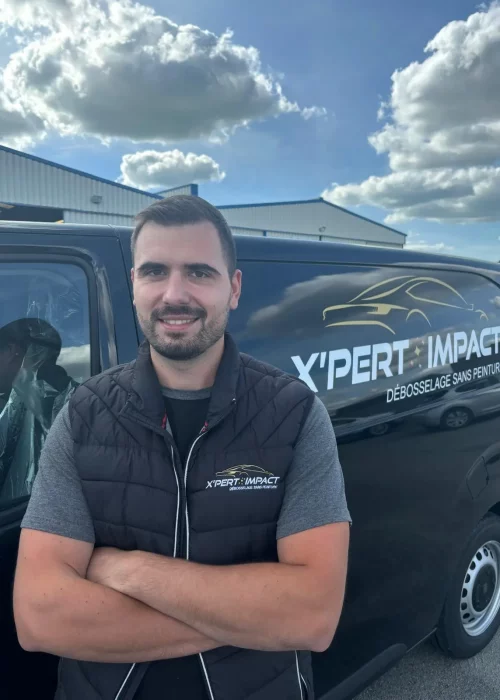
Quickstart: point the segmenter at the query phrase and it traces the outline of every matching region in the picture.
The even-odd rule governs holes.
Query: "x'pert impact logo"
[[[316,393],[326,379],[326,391],[333,390],[338,379],[346,378],[352,385],[376,381],[380,376],[390,377],[403,375],[409,369],[434,369],[463,360],[468,361],[474,356],[480,358],[498,354],[500,345],[500,326],[488,327],[489,319],[485,311],[468,302],[458,290],[443,280],[428,276],[404,275],[384,280],[367,288],[345,303],[328,306],[323,309],[323,320],[326,328],[359,327],[379,327],[386,337],[375,343],[331,349],[327,347],[319,348],[305,359],[298,355],[291,357],[301,379]],[[460,330],[444,333],[432,332],[439,309],[454,310],[466,321],[465,327],[480,325],[480,329],[473,328],[467,332]],[[327,333],[322,340],[327,344]],[[421,321],[416,327],[413,321]],[[394,339],[399,334],[403,339]]]
[[[462,295],[453,287],[445,282],[436,278],[430,277],[408,275],[388,279],[371,286],[346,303],[326,307],[323,311],[323,319],[326,323],[326,327],[347,326],[380,326],[396,336],[395,326],[401,325],[401,321],[407,322],[413,317],[420,317],[432,328],[429,312],[439,307],[461,310],[466,313],[475,314],[482,320],[488,320],[487,314],[466,301]]]
[[[216,479],[207,481],[206,489],[227,488],[231,491],[250,490],[277,489],[280,477],[256,465],[242,464],[244,465],[237,465],[216,473]]]

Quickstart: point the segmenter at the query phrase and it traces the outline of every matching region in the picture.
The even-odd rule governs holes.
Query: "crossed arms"
[[[138,662],[180,657],[227,645],[273,651],[302,649],[320,652],[328,648],[336,630],[344,599],[349,539],[349,524],[343,522],[318,527],[278,540],[279,563],[246,564],[230,566],[209,566],[139,551],[127,552],[111,548],[93,548],[92,544],[25,528],[21,534],[14,590],[14,612],[19,641],[24,649],[82,660],[115,663]]]

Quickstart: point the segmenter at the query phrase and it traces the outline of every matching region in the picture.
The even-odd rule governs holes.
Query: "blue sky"
[[[500,123],[500,91],[497,106],[485,106],[485,119],[479,109],[458,124],[451,111],[461,111],[459,91],[465,76],[453,72],[464,40],[456,40],[459,31],[485,47],[478,49],[477,62],[492,60],[491,46],[483,39],[489,26],[495,36],[498,19],[495,6],[489,9],[465,0],[386,0],[374,3],[369,0],[336,0],[324,1],[255,0],[251,3],[191,0],[157,0],[147,5],[178,25],[193,24],[218,36],[230,27],[233,33],[231,44],[259,51],[260,72],[279,84],[287,100],[298,105],[297,111],[272,116],[269,112],[236,129],[222,142],[215,143],[205,133],[157,142],[146,137],[134,142],[117,134],[105,144],[88,128],[65,130],[53,115],[44,137],[23,145],[28,152],[114,180],[119,176],[122,156],[147,151],[179,151],[208,157],[199,173],[210,173],[217,181],[200,181],[200,194],[218,204],[315,198],[326,190],[333,201],[379,221],[388,220],[389,225],[410,234],[411,246],[500,260],[499,207],[491,203],[500,186],[496,167],[500,158],[500,139],[494,127],[485,158],[457,160],[457,127],[470,131]],[[369,135],[382,130],[397,110],[406,146],[394,140],[379,154],[368,141]],[[423,47],[445,27],[450,34],[435,52],[452,69],[441,85],[439,66],[424,63],[430,56]],[[397,182],[392,182],[389,154],[396,158],[418,155],[435,136],[438,147],[429,150],[427,161],[417,167],[397,166]],[[391,98],[391,74],[401,70],[401,91],[393,99],[385,119],[376,119],[380,103]],[[133,101],[134,88],[131,83],[127,110],[136,109],[138,121],[145,112],[156,109],[152,102]],[[31,39],[34,22],[20,26],[18,17],[10,20],[9,38],[20,35]],[[423,87],[413,85],[407,68],[415,61],[421,64],[417,79],[426,82]],[[447,191],[445,204],[428,192],[439,175],[439,188]],[[146,187],[145,181],[133,181],[140,162],[132,158],[129,164],[130,184]],[[55,6],[78,3],[92,4],[92,0],[50,0]],[[323,109],[307,120],[301,110],[313,106]],[[484,70],[483,93],[487,96],[494,88]],[[467,19],[482,12],[481,22],[465,25]],[[47,32],[55,31],[50,22],[37,18]],[[0,60],[5,66],[10,61],[3,45]],[[175,179],[170,162],[166,187]],[[43,104],[36,116],[47,122]],[[458,188],[456,196],[449,194],[451,181]],[[179,185],[185,181],[184,171],[180,168]],[[376,183],[367,182],[372,175],[382,179]],[[18,45],[10,43],[9,51],[18,51]],[[483,207],[484,190],[490,192]],[[413,129],[421,141],[412,140]],[[200,110],[209,110],[200,99]],[[474,167],[487,168],[478,174]]]

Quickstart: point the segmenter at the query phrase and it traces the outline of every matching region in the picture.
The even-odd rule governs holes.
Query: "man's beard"
[[[138,314],[139,322],[145,337],[157,353],[167,359],[177,361],[187,361],[192,360],[202,355],[220,340],[226,330],[229,314],[229,304],[225,310],[209,322],[205,321],[207,315],[204,309],[186,306],[166,307],[153,310],[149,319],[145,319]],[[185,338],[183,333],[177,333],[173,330],[168,330],[169,338],[161,337],[157,332],[157,325],[160,319],[168,315],[184,317],[197,318],[201,327],[194,337]]]

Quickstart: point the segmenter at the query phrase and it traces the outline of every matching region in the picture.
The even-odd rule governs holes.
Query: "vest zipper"
[[[300,676],[302,681],[303,687],[306,693],[306,698],[310,697],[309,696],[309,687],[302,673],[300,673]]]
[[[296,663],[297,675],[299,688],[300,692],[300,696],[301,700],[305,700],[304,698],[303,679],[302,675],[300,671],[298,656],[297,650],[296,652],[295,650]],[[305,681],[304,684],[305,686]]]
[[[158,433],[162,434],[166,442],[171,447],[172,461],[172,467],[175,475],[177,487],[177,503],[175,529],[173,558],[176,558],[178,554],[179,536],[179,525],[182,525],[182,519],[180,515],[182,495],[180,486],[179,477],[176,466],[175,451],[173,444],[168,439],[166,430],[160,429],[152,423],[146,421],[139,415],[135,415],[136,422],[142,424]],[[137,664],[133,663],[127,673],[122,683],[114,700],[120,700],[125,689]]]
[[[174,557],[177,557],[178,542],[184,543],[184,538],[186,541],[186,560],[189,560],[189,516],[187,498],[187,480],[191,457],[194,449],[198,441],[208,432],[221,422],[233,409],[236,403],[236,399],[232,398],[231,407],[210,426],[206,424],[191,446],[186,462],[185,468],[183,489],[180,488],[179,479],[176,466],[175,453],[175,449],[172,443],[168,440],[166,431],[143,419],[140,414],[136,414],[136,421],[163,435],[165,440],[171,449],[172,455],[172,464],[176,478],[178,494],[174,548]],[[210,696],[210,700],[215,700],[205,663],[201,652],[199,656],[204,676],[206,681]],[[120,700],[123,692],[137,664],[134,662],[129,670],[114,700]],[[179,512],[182,499],[184,504],[185,519],[181,518]]]
[[[120,698],[125,688],[130,677],[136,666],[136,662],[132,664],[123,682],[118,691],[117,696],[116,694],[115,700],[120,700]]]
[[[176,480],[177,488],[177,502],[176,517],[173,558],[177,558],[178,544],[178,535],[180,515],[181,490],[179,482],[179,479],[175,465],[175,457],[174,448],[171,444],[172,464]]]
[[[187,498],[187,479],[190,460],[193,450],[197,443],[205,433],[206,429],[205,428],[205,432],[200,433],[195,440],[191,446],[186,462],[184,473],[184,486],[185,508],[185,521],[184,525],[186,545],[186,559],[189,560],[190,539],[189,534],[189,516]]]
[[[232,400],[230,409],[223,414],[216,422],[211,425],[206,424],[191,446],[186,462],[184,477],[185,514],[186,552],[186,560],[189,560],[190,553],[189,550],[190,546],[189,533],[189,517],[187,497],[187,480],[191,457],[195,447],[199,440],[224,419],[233,409],[237,399],[233,398]],[[210,700],[215,700],[215,698],[211,685],[205,662],[202,653],[200,653],[199,657],[202,669],[206,682],[210,697]]]
[[[214,428],[231,413],[236,403],[236,399],[232,398],[231,407],[212,424],[211,425],[205,424],[201,431],[192,444],[186,461],[184,473],[184,486],[185,508],[185,521],[186,543],[185,542],[186,559],[189,560],[189,551],[190,547],[189,536],[189,516],[187,498],[187,481],[191,458],[195,447],[202,437],[212,430]]]

